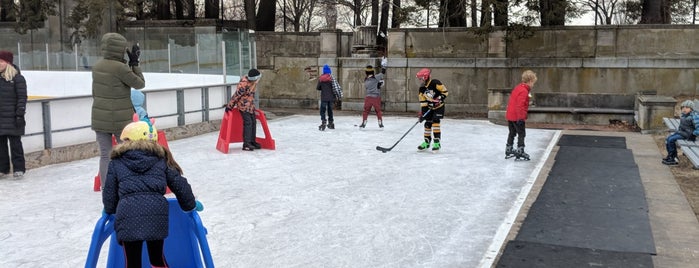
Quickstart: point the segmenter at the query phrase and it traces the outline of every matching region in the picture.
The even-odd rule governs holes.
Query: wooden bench
[[[699,169],[699,141],[695,140],[696,141],[682,140],[677,140],[677,146],[682,149],[683,154],[688,158],[693,165],[693,169]],[[663,118],[663,121],[670,131],[675,132],[679,127],[679,119],[675,118]]]

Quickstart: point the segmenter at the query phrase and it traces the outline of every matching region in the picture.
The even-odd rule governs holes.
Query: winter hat
[[[323,74],[331,74],[331,70],[329,66],[326,63],[323,67]]]
[[[128,124],[123,130],[121,134],[120,139],[125,141],[128,140],[133,141],[142,140],[157,141],[158,136],[157,130],[153,125],[148,122],[144,121],[133,122]]]
[[[682,101],[681,108],[683,107],[687,107],[693,110],[694,110],[694,102],[691,100],[685,100],[683,103]]]
[[[250,69],[247,76],[249,81],[256,81],[260,79],[262,75],[261,74],[258,70],[253,68],[254,69]]]
[[[0,60],[2,60],[8,63],[12,64],[13,62],[13,53],[9,51],[3,50],[1,51],[0,52]]]
[[[372,65],[367,65],[365,69],[365,73],[368,75],[374,74],[374,69]]]

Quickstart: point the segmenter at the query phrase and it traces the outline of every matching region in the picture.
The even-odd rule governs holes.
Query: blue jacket
[[[167,166],[167,158],[171,157],[164,147],[152,141],[129,141],[115,147],[112,153],[104,188],[102,194],[104,210],[107,214],[115,214],[115,229],[118,241],[164,240],[168,235],[169,219],[169,211],[168,202],[164,196],[166,192],[166,185],[176,196],[180,207],[185,211],[191,211],[196,207],[195,198],[187,181],[177,170]]]

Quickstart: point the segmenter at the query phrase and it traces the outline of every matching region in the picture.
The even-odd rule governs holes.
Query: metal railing
[[[26,133],[23,137],[25,153],[85,143],[95,140],[94,131],[91,130],[91,116],[92,96],[88,95],[29,100],[27,104],[26,122],[27,120]],[[149,117],[156,120],[155,126],[160,129],[186,125],[214,120],[223,119],[223,107],[228,101],[236,82],[196,87],[158,89],[142,91],[146,97],[144,107],[148,113]]]

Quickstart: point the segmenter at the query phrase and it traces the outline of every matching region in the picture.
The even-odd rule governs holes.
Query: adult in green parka
[[[140,47],[134,43],[131,50],[127,50],[127,39],[118,33],[106,33],[101,40],[101,50],[104,57],[97,61],[92,69],[92,93],[93,99],[91,125],[96,134],[96,139],[100,151],[99,172],[102,188],[106,177],[112,149],[112,136],[114,135],[118,141],[124,127],[131,122],[134,109],[131,99],[130,88],[139,89],[145,88],[145,80],[139,65]],[[128,62],[123,59],[125,51],[128,57]]]

